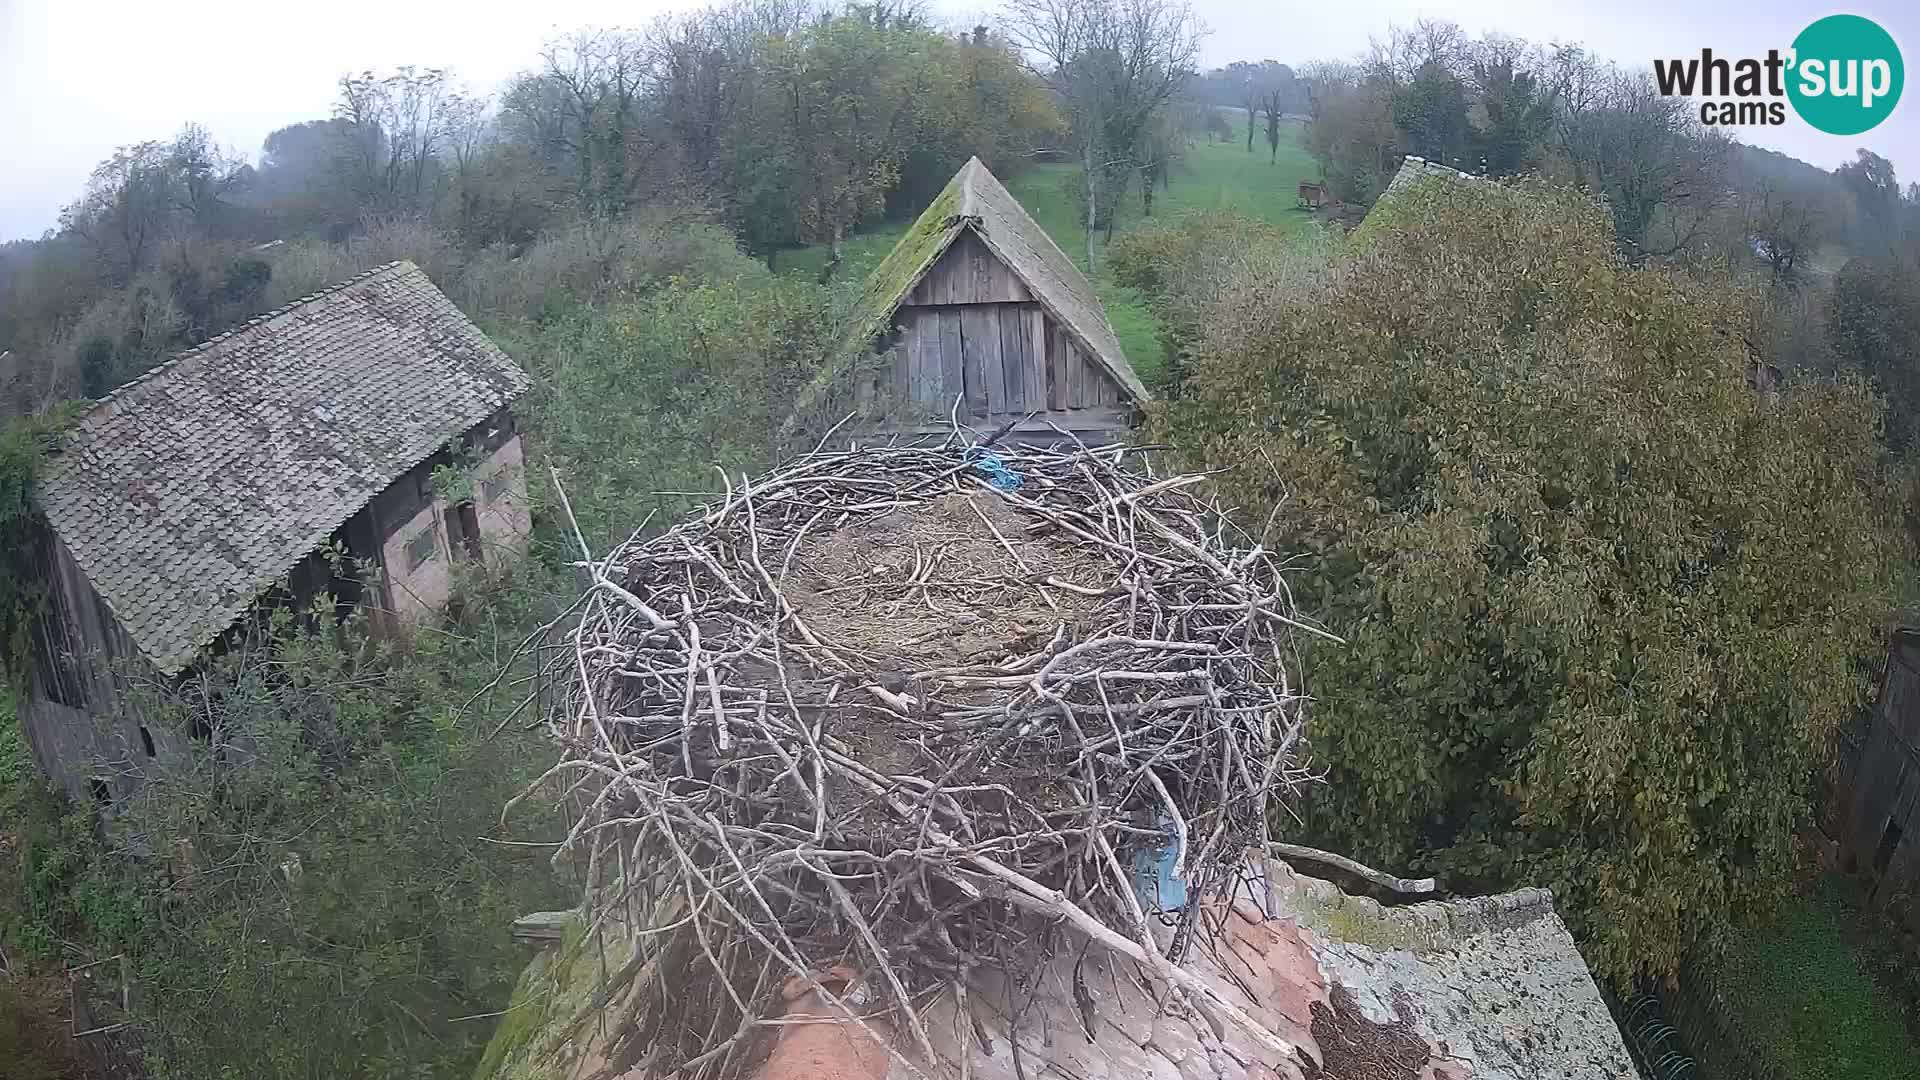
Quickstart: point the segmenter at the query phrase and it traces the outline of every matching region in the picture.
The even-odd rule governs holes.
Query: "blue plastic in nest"
[[[1023,480],[1019,473],[1010,468],[1000,456],[989,450],[973,447],[968,450],[967,458],[978,472],[997,490],[1007,492],[1018,490],[1022,486]]]
[[[1178,851],[1171,832],[1172,822],[1163,816],[1160,823],[1168,832],[1167,843],[1157,850],[1144,849],[1136,852],[1133,866],[1136,895],[1148,911],[1175,912],[1184,909],[1187,903],[1187,886],[1177,869]]]

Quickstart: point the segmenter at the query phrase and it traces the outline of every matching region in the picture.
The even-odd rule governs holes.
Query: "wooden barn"
[[[1910,624],[1892,634],[1883,678],[1864,730],[1850,740],[1854,745],[1842,748],[1838,853],[1843,871],[1864,880],[1876,902],[1898,891],[1920,888],[1920,626]]]
[[[863,298],[867,316],[853,366],[829,373],[842,402],[850,395],[861,420],[853,433],[864,436],[945,434],[953,419],[981,430],[1019,422],[1008,438],[1021,441],[1056,441],[1066,432],[1090,444],[1114,441],[1130,429],[1149,394],[1127,361],[1089,281],[977,157],[964,165],[867,281]]]
[[[388,632],[435,615],[451,596],[455,561],[507,559],[524,550],[531,530],[520,444],[509,403],[528,386],[527,377],[409,262],[390,264],[252,321],[178,356],[92,405],[42,470],[34,493],[47,523],[39,550],[47,601],[32,629],[22,719],[38,768],[72,795],[109,801],[130,791],[148,760],[189,734],[151,728],[129,702],[128,679],[175,687],[265,606],[330,599],[342,615],[360,609]],[[432,472],[451,465],[464,482],[437,491]]]

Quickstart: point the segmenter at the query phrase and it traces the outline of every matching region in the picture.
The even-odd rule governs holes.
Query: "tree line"
[[[412,68],[342,77],[331,116],[290,124],[267,137],[257,165],[223,149],[206,129],[189,123],[176,137],[121,148],[99,165],[47,238],[0,247],[0,347],[39,402],[65,394],[96,396],[172,352],[288,296],[269,284],[286,247],[302,240],[345,245],[397,224],[432,229],[440,242],[465,253],[500,248],[516,253],[574,221],[615,219],[645,205],[697,206],[733,231],[745,249],[771,262],[782,249],[816,242],[838,247],[850,232],[881,214],[918,208],[970,154],[1010,172],[1064,140],[1054,100],[1004,33],[983,26],[962,34],[939,31],[913,10],[872,3],[829,12],[803,0],[754,0],[663,19],[643,30],[587,30],[547,43],[532,66],[490,98],[461,91],[450,71]]]

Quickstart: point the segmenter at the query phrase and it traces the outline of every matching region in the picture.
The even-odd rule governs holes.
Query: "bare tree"
[[[1396,85],[1403,85],[1416,79],[1422,71],[1438,67],[1456,76],[1464,76],[1472,45],[1471,41],[1458,24],[1442,20],[1418,19],[1412,27],[1390,26],[1386,40],[1372,37],[1364,64],[1369,74],[1385,78]]]
[[[1660,95],[1647,71],[1630,72],[1610,67],[1594,72],[1576,68],[1568,82],[1577,92],[1562,97],[1554,148],[1575,179],[1606,200],[1614,218],[1617,239],[1630,259],[1676,254],[1699,238],[1711,212],[1727,200],[1726,174],[1732,146],[1725,134],[1701,126],[1684,100]]]
[[[652,55],[641,35],[618,29],[586,30],[549,44],[542,50],[540,71],[517,78],[503,102],[503,111],[551,168],[571,174],[580,204],[595,212],[614,213],[628,205],[638,186],[648,145],[641,106],[653,72]]]
[[[348,126],[350,157],[360,195],[373,207],[385,211],[424,209],[428,200],[428,175],[444,134],[443,106],[448,97],[448,73],[440,68],[421,71],[407,65],[382,78],[369,71],[341,78],[334,115]]]
[[[1285,104],[1287,92],[1286,87],[1276,84],[1263,90],[1258,102],[1264,121],[1266,139],[1270,148],[1270,164],[1277,163],[1277,150],[1280,140],[1280,124]]]
[[[1094,262],[1094,237],[1107,193],[1117,198],[1119,185],[1112,181],[1129,175],[1137,166],[1135,155],[1146,126],[1192,75],[1204,27],[1188,5],[1177,0],[1011,0],[1005,16],[1009,37],[1026,52],[1029,65],[1054,93],[1069,121],[1070,135],[1082,167],[1085,210],[1085,257],[1090,272]]]

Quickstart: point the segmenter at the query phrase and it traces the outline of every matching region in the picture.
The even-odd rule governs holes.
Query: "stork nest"
[[[1290,680],[1295,632],[1319,633],[1296,614],[1277,558],[1231,526],[1193,476],[1158,477],[1142,451],[965,447],[889,447],[807,455],[757,479],[738,478],[717,501],[669,530],[580,563],[592,581],[560,652],[567,673],[547,720],[565,753],[545,778],[576,816],[563,849],[587,861],[593,931],[616,926],[640,944],[624,976],[647,970],[658,985],[618,1056],[642,1075],[734,1078],[752,1070],[786,993],[810,988],[864,1027],[884,1018],[912,1072],[936,1058],[920,1010],[983,966],[1028,972],[1047,955],[1061,923],[1136,963],[1223,1024],[1247,1019],[1177,965],[1208,902],[1233,890],[1250,850],[1268,842],[1269,809],[1305,777],[1296,760],[1303,701]],[[1149,927],[1156,908],[1180,909],[1170,941]],[[1186,902],[1155,904],[1155,882],[1181,880]]]

